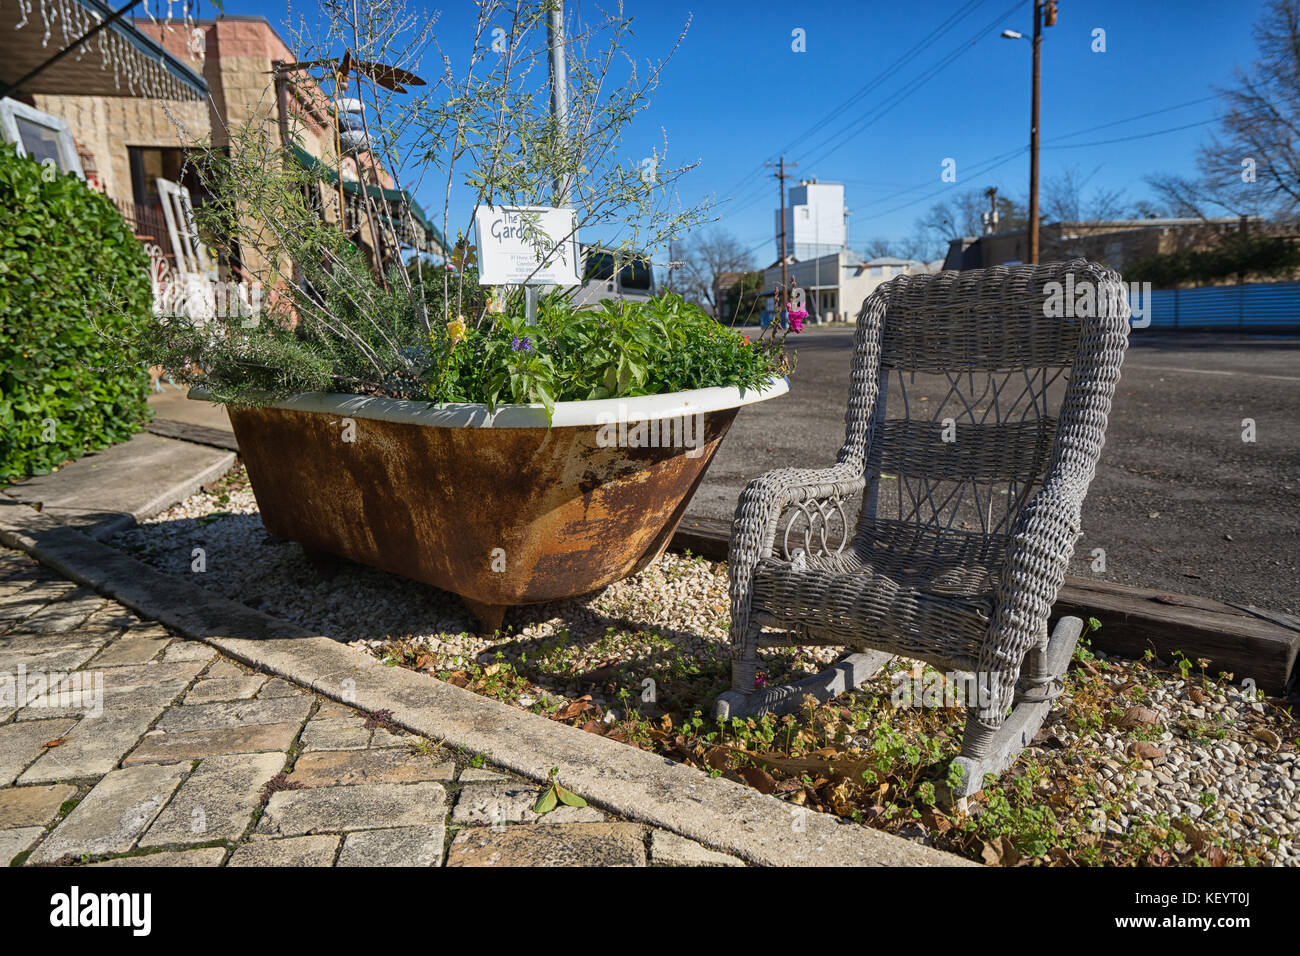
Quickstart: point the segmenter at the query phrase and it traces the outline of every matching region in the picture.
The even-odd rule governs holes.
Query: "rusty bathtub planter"
[[[228,408],[240,450],[267,532],[299,542],[309,552],[326,552],[457,593],[488,632],[497,629],[507,608],[590,593],[644,568],[663,552],[740,406],[785,394],[789,385],[782,378],[760,391],[714,388],[643,397],[556,404],[550,429],[541,406],[446,405],[348,395],[305,393],[271,406]],[[207,398],[203,389],[193,389],[190,397]]]

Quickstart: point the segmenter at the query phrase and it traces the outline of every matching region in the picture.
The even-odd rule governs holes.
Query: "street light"
[[[1032,92],[1031,115],[1031,152],[1028,238],[1029,246],[1027,259],[1030,264],[1037,264],[1039,260],[1039,140],[1041,85],[1041,57],[1042,27],[1055,25],[1057,15],[1057,0],[1034,0],[1032,50]],[[1028,39],[1020,32],[1008,29],[1003,31],[1001,37],[1009,39]]]

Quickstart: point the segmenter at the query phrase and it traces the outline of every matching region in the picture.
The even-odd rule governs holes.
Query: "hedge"
[[[71,459],[129,438],[147,418],[148,373],[123,352],[113,335],[135,316],[147,316],[152,301],[147,255],[113,204],[74,175],[64,175],[17,154],[14,145],[0,142],[0,482],[45,473]]]

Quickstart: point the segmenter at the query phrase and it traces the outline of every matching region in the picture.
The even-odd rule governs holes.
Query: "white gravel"
[[[511,611],[505,623],[517,631],[509,637],[483,638],[472,634],[473,621],[456,596],[373,569],[345,563],[332,577],[316,568],[295,544],[271,539],[263,529],[251,490],[237,490],[223,504],[215,494],[199,494],[114,539],[116,544],[163,570],[190,576],[193,548],[203,548],[206,564],[200,583],[207,589],[324,634],[374,650],[390,638],[405,638],[426,649],[447,669],[492,659],[499,651],[511,659],[563,634],[570,641],[576,671],[618,661],[643,661],[651,674],[671,657],[696,661],[725,661],[730,653],[725,641],[728,612],[725,566],[670,553],[638,575],[585,598]],[[1155,760],[1135,758],[1133,734],[1108,725],[1089,733],[1082,772],[1093,775],[1100,792],[1085,808],[1103,829],[1118,833],[1153,814],[1185,815],[1210,831],[1262,847],[1266,861],[1300,865],[1300,761],[1297,757],[1297,724],[1271,707],[1246,699],[1239,687],[1216,685],[1199,701],[1191,700],[1195,683],[1168,676],[1136,699],[1121,694],[1132,674],[1121,668],[1104,676],[1115,684],[1117,706],[1149,706],[1163,731],[1144,735],[1160,752]],[[773,657],[803,671],[837,656],[832,648]],[[1061,708],[1045,727],[1067,745],[1076,740],[1060,721]],[[563,698],[572,688],[542,679],[534,681],[547,692]],[[1207,732],[1197,733],[1195,723],[1207,724]]]

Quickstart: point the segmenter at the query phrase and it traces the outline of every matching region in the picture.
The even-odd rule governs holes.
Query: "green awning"
[[[354,195],[359,195],[364,185],[365,193],[374,200],[403,205],[409,208],[414,219],[437,244],[439,248],[445,250],[446,246],[441,232],[432,223],[409,191],[398,189],[390,189],[376,184],[363,184],[355,180],[349,180],[345,178],[342,184],[343,190]],[[332,186],[338,184],[338,176],[336,171],[322,162],[295,143],[290,148],[292,155],[307,170],[323,179]]]

